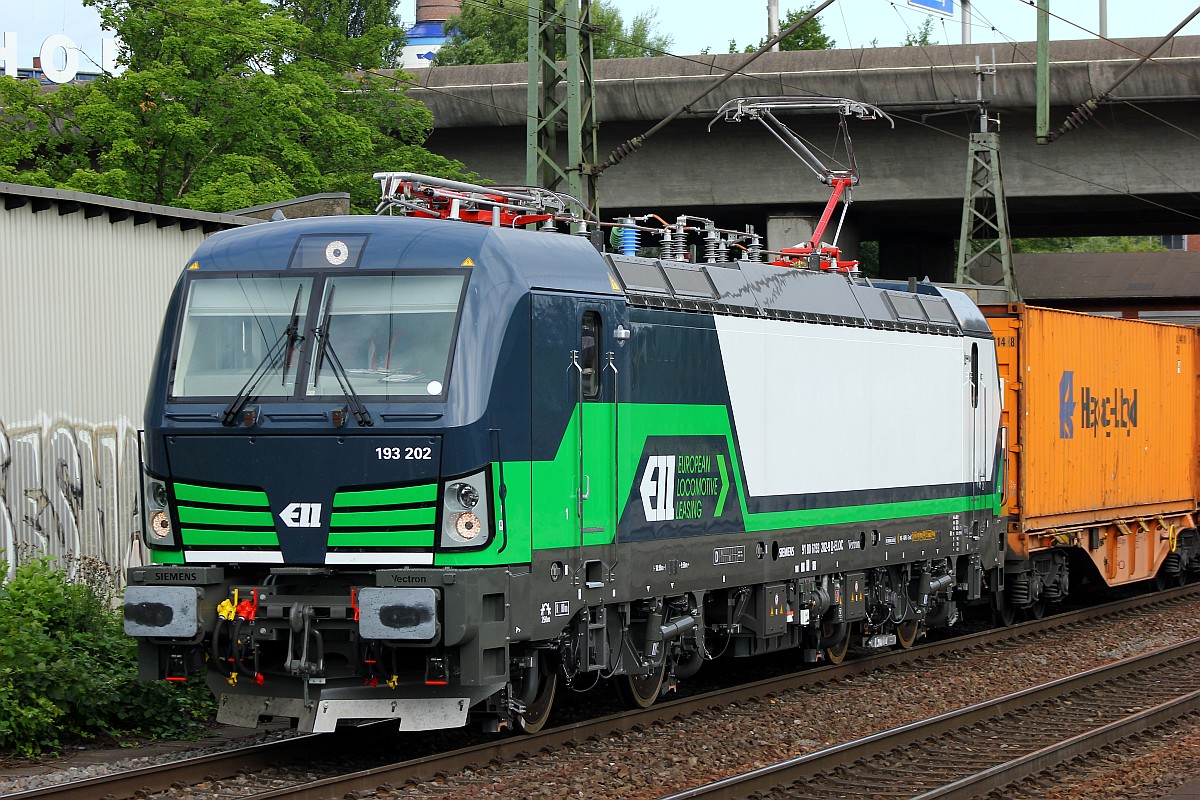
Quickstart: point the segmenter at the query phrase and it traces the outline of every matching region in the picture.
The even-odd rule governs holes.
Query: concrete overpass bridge
[[[976,130],[976,57],[987,67],[995,58],[996,74],[984,87],[990,113],[1001,120],[1002,160],[1012,230],[1014,237],[1192,233],[1200,232],[1200,37],[1178,37],[1128,78],[1087,124],[1044,147],[1034,143],[1035,44],[1021,43],[767,53],[645,143],[643,148],[599,178],[602,214],[606,220],[623,213],[693,214],[712,218],[726,228],[750,224],[771,232],[771,248],[794,243],[805,219],[819,213],[828,190],[756,122],[707,126],[722,102],[738,96],[825,95],[849,97],[877,105],[897,119],[895,130],[882,121],[849,120],[861,175],[842,242],[853,253],[857,241],[879,241],[882,261],[901,274],[926,274],[946,280],[958,234],[966,175],[968,134]],[[471,67],[435,67],[417,71],[419,86],[410,93],[431,108],[437,126],[428,146],[498,183],[525,182],[526,65],[514,64]],[[599,60],[595,66],[601,156],[683,106],[745,55]],[[1108,88],[1156,39],[1051,42],[1051,122],[1056,127],[1076,105]],[[833,146],[837,127],[832,115],[800,114],[786,120],[800,134],[821,147]]]

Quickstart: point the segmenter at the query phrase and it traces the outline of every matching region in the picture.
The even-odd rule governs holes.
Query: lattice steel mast
[[[567,192],[581,201],[594,216],[599,213],[596,179],[598,125],[595,110],[595,88],[593,76],[593,27],[591,21],[591,0],[568,0],[559,8],[554,0],[528,0],[529,30],[528,59],[527,162],[526,180],[530,185]],[[565,167],[558,161],[558,133],[566,132],[567,157]],[[560,34],[565,40],[565,61],[561,66],[555,59]]]
[[[986,75],[995,75],[995,67],[981,67],[977,57],[975,70],[978,81],[977,98],[979,105],[980,131],[969,136],[969,152],[955,283],[1005,287],[1012,302],[1020,300],[1012,261],[1012,250],[1000,156],[999,118],[989,117],[983,95],[983,83]]]

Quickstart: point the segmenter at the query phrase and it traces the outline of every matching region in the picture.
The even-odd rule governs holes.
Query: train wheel
[[[849,648],[850,638],[849,627],[847,626],[844,634],[838,642],[825,648],[824,651],[827,661],[831,664],[836,665],[842,663],[845,658]],[[823,639],[833,634],[833,626],[822,625],[821,631]]]
[[[526,706],[525,711],[518,716],[517,722],[523,732],[532,734],[540,731],[546,723],[550,715],[556,694],[558,676],[557,671],[544,655],[538,654],[539,660],[537,674],[538,685],[533,698]]]
[[[630,675],[620,675],[615,677],[615,687],[618,695],[624,704],[631,709],[642,709],[649,708],[659,697],[666,671],[666,660],[662,665],[648,674],[640,676]]]
[[[918,638],[921,627],[919,620],[908,620],[895,625],[895,631],[897,639],[896,648],[902,650],[906,650],[912,648]]]
[[[1044,617],[1047,606],[1047,602],[1045,597],[1041,597],[1030,606],[1024,610],[1026,617],[1031,620],[1039,620]]]
[[[1016,619],[1016,610],[1008,600],[1003,595],[993,596],[992,607],[993,620],[996,625],[1004,627],[1009,627],[1013,625]]]

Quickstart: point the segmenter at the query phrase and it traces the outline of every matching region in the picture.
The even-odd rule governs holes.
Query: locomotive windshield
[[[396,395],[435,396],[443,394],[452,348],[457,314],[464,281],[463,274],[435,275],[394,274],[386,275],[350,275],[331,277],[325,282],[317,326],[323,330],[354,391],[363,396]],[[341,394],[337,377],[329,358],[322,358],[318,348],[305,393],[314,396]]]
[[[250,396],[266,398],[341,397],[346,393],[339,383],[339,363],[351,392],[365,397],[428,398],[444,395],[465,276],[462,272],[436,274],[392,273],[294,277],[290,274],[195,276],[188,287],[176,352],[170,397],[177,400]]]
[[[265,370],[255,389],[256,395],[277,397],[292,395],[296,381],[294,343],[285,342],[287,328],[295,316],[299,331],[305,330],[305,318],[312,282],[311,278],[230,276],[226,278],[192,281],[188,290],[184,319],[180,335],[171,394],[175,398],[220,397],[236,395],[258,370]]]

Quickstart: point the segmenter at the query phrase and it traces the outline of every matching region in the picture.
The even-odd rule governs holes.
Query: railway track
[[[902,797],[918,800],[970,800],[1004,788],[1035,774],[1049,771],[1077,757],[1200,711],[1200,637],[1172,646],[972,706],[668,796],[664,800],[787,796],[791,800],[826,800],[831,797]]]
[[[353,792],[374,792],[379,786],[397,787],[495,763],[511,762],[539,752],[571,747],[592,738],[645,729],[662,720],[683,719],[707,709],[766,698],[789,691],[890,668],[896,668],[966,650],[1000,646],[1113,617],[1138,613],[1139,609],[1200,599],[1200,587],[1189,586],[1150,596],[1140,596],[1002,629],[996,629],[924,644],[911,650],[877,653],[838,665],[809,670],[658,704],[644,711],[628,712],[551,728],[536,735],[492,738],[483,743],[415,759],[357,770],[295,785],[269,787],[261,782],[256,794],[238,793],[256,800],[275,798],[342,798]],[[329,736],[305,736],[68,784],[6,795],[6,800],[109,798],[115,800],[171,793],[189,785],[219,782],[241,776],[297,770],[330,753]],[[366,728],[336,733],[338,750],[354,751],[357,736],[365,741],[379,734]]]

